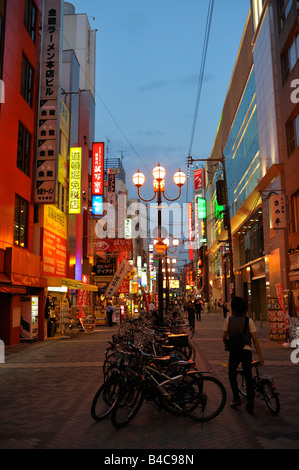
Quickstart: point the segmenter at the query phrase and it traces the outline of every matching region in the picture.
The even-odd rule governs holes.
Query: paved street
[[[275,376],[275,383],[280,394],[281,411],[278,417],[273,416],[262,402],[256,401],[255,416],[248,415],[243,408],[236,410],[230,408],[231,395],[227,375],[228,354],[224,351],[222,341],[222,316],[218,314],[203,314],[201,322],[197,322],[194,343],[197,350],[197,365],[202,369],[214,369],[214,374],[225,384],[228,394],[228,402],[223,412],[214,420],[203,425],[184,418],[177,418],[164,411],[159,412],[152,403],[145,403],[132,423],[122,430],[118,430],[113,427],[109,418],[99,424],[93,421],[90,414],[90,406],[94,395],[102,381],[102,364],[107,341],[117,328],[104,327],[91,334],[81,333],[73,339],[52,339],[42,343],[24,344],[6,349],[5,364],[0,364],[0,449],[112,449],[234,449],[299,449],[299,401],[298,396],[299,382],[298,365],[292,364],[290,357],[292,350],[282,348],[281,344],[269,341],[266,326],[261,329],[258,324],[258,332],[265,360],[262,373]]]

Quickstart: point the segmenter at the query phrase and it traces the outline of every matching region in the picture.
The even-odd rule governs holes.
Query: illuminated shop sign
[[[207,206],[206,199],[199,197],[197,199],[197,215],[198,219],[206,219],[207,215]]]
[[[81,180],[82,150],[79,146],[79,148],[70,148],[70,160],[69,183],[69,214],[81,214]]]
[[[103,215],[103,196],[101,195],[99,196],[92,196],[92,215],[100,216]]]
[[[96,196],[103,195],[104,189],[104,143],[93,143],[92,150],[92,196]]]

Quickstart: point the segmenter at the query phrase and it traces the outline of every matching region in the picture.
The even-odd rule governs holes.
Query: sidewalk
[[[227,391],[227,404],[222,413],[214,420],[203,425],[184,418],[178,418],[156,408],[152,403],[144,403],[131,424],[121,430],[114,429],[109,418],[96,424],[90,416],[90,406],[95,393],[102,382],[102,368],[105,348],[118,327],[100,327],[93,333],[80,333],[72,339],[54,339],[41,343],[23,344],[5,349],[5,364],[0,364],[0,449],[110,449],[115,452],[120,449],[299,449],[298,391],[299,385],[298,365],[293,364],[290,359],[291,350],[286,350],[279,344],[269,340],[266,324],[261,328],[257,323],[258,333],[265,360],[262,370],[265,375],[274,375],[276,387],[280,393],[281,413],[276,417],[271,415],[263,402],[256,400],[255,416],[249,416],[242,407],[238,411],[230,408],[231,395],[227,375],[228,354],[224,351],[222,339],[223,318],[221,314],[202,314],[202,322],[196,322],[196,333],[192,341],[197,351],[196,362],[200,369],[214,370],[214,375],[224,383]]]

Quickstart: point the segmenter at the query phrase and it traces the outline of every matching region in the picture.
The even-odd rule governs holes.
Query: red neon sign
[[[103,195],[104,189],[104,143],[102,142],[100,143],[93,143],[92,150],[92,196],[99,195]]]

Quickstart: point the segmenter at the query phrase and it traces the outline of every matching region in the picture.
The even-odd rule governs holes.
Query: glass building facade
[[[255,88],[254,69],[252,68],[251,72],[238,108],[224,151],[224,155],[226,159],[226,165],[228,188],[228,195],[231,213],[231,217],[233,217],[252,192],[257,185],[260,177],[260,172],[259,151]]]

